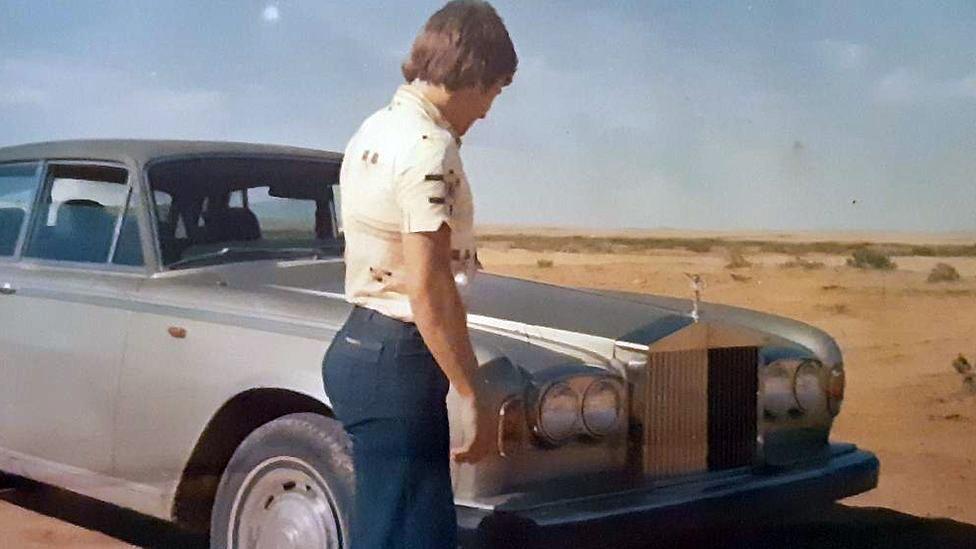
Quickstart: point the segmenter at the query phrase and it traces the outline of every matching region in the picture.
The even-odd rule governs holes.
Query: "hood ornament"
[[[693,307],[690,315],[696,324],[699,320],[700,314],[701,295],[706,286],[704,278],[699,273],[684,273],[690,279],[690,285],[694,292],[694,298]]]

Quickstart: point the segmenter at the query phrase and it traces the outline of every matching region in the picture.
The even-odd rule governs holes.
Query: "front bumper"
[[[879,461],[873,454],[849,444],[831,444],[819,457],[787,469],[767,470],[743,469],[721,473],[706,474],[683,482],[648,484],[629,490],[600,495],[521,506],[505,504],[492,509],[481,509],[461,506],[457,508],[461,544],[465,547],[525,547],[537,545],[560,547],[563,543],[597,541],[603,546],[640,541],[654,542],[661,533],[681,531],[706,525],[726,525],[756,520],[768,516],[829,504],[839,499],[867,491],[877,486]]]

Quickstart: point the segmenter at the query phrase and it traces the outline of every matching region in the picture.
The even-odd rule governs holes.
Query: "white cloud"
[[[34,87],[19,85],[15,85],[0,90],[0,106],[29,106],[40,105],[46,102],[48,97],[44,90]]]
[[[280,12],[278,7],[273,4],[268,4],[262,12],[262,17],[265,21],[273,23],[278,21],[280,18]]]
[[[953,99],[976,99],[976,73],[965,77],[945,80],[937,80],[928,78],[918,71],[904,67],[899,67],[881,78],[875,88],[875,96],[879,101],[893,103],[909,103]]]
[[[815,43],[815,50],[823,62],[830,67],[834,69],[845,70],[852,70],[862,68],[865,64],[870,52],[868,47],[862,44],[840,40],[830,39],[825,39]]]

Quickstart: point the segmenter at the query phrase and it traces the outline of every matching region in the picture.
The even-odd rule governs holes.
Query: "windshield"
[[[196,158],[156,163],[148,170],[160,245],[164,266],[176,269],[230,262],[341,256],[343,241],[337,208],[339,163],[335,162],[273,158]]]

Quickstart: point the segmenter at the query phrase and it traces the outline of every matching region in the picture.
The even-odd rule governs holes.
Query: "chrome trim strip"
[[[269,317],[259,318],[246,313],[235,311],[202,311],[192,306],[135,299],[127,295],[102,295],[33,288],[18,288],[18,296],[24,296],[108,307],[135,312],[221,324],[325,341],[329,341],[341,327],[321,322],[311,322],[296,318],[282,317]]]
[[[33,270],[44,269],[54,271],[82,273],[86,274],[131,276],[138,278],[146,278],[145,268],[140,267],[102,263],[77,262],[28,257],[20,260],[16,266],[24,270]]]
[[[127,173],[127,182],[126,197],[123,203],[120,214],[116,220],[113,230],[113,234],[108,256],[107,262],[114,265],[114,260],[122,225],[127,215],[132,193],[131,181],[132,177]]]
[[[158,279],[175,278],[197,273],[208,272],[218,272],[231,263],[218,264],[169,270],[163,270],[152,273],[149,278]],[[341,257],[329,257],[317,259],[299,259],[295,260],[279,259],[273,259],[251,260],[244,262],[234,262],[233,264],[266,262],[271,261],[277,262],[278,265],[286,267],[293,266],[299,262],[305,262],[305,264],[322,263],[339,263],[345,260]],[[271,285],[267,287],[272,287],[277,289],[312,295],[320,295],[326,297],[337,297],[344,300],[344,294],[336,294],[336,293],[283,286]]]

